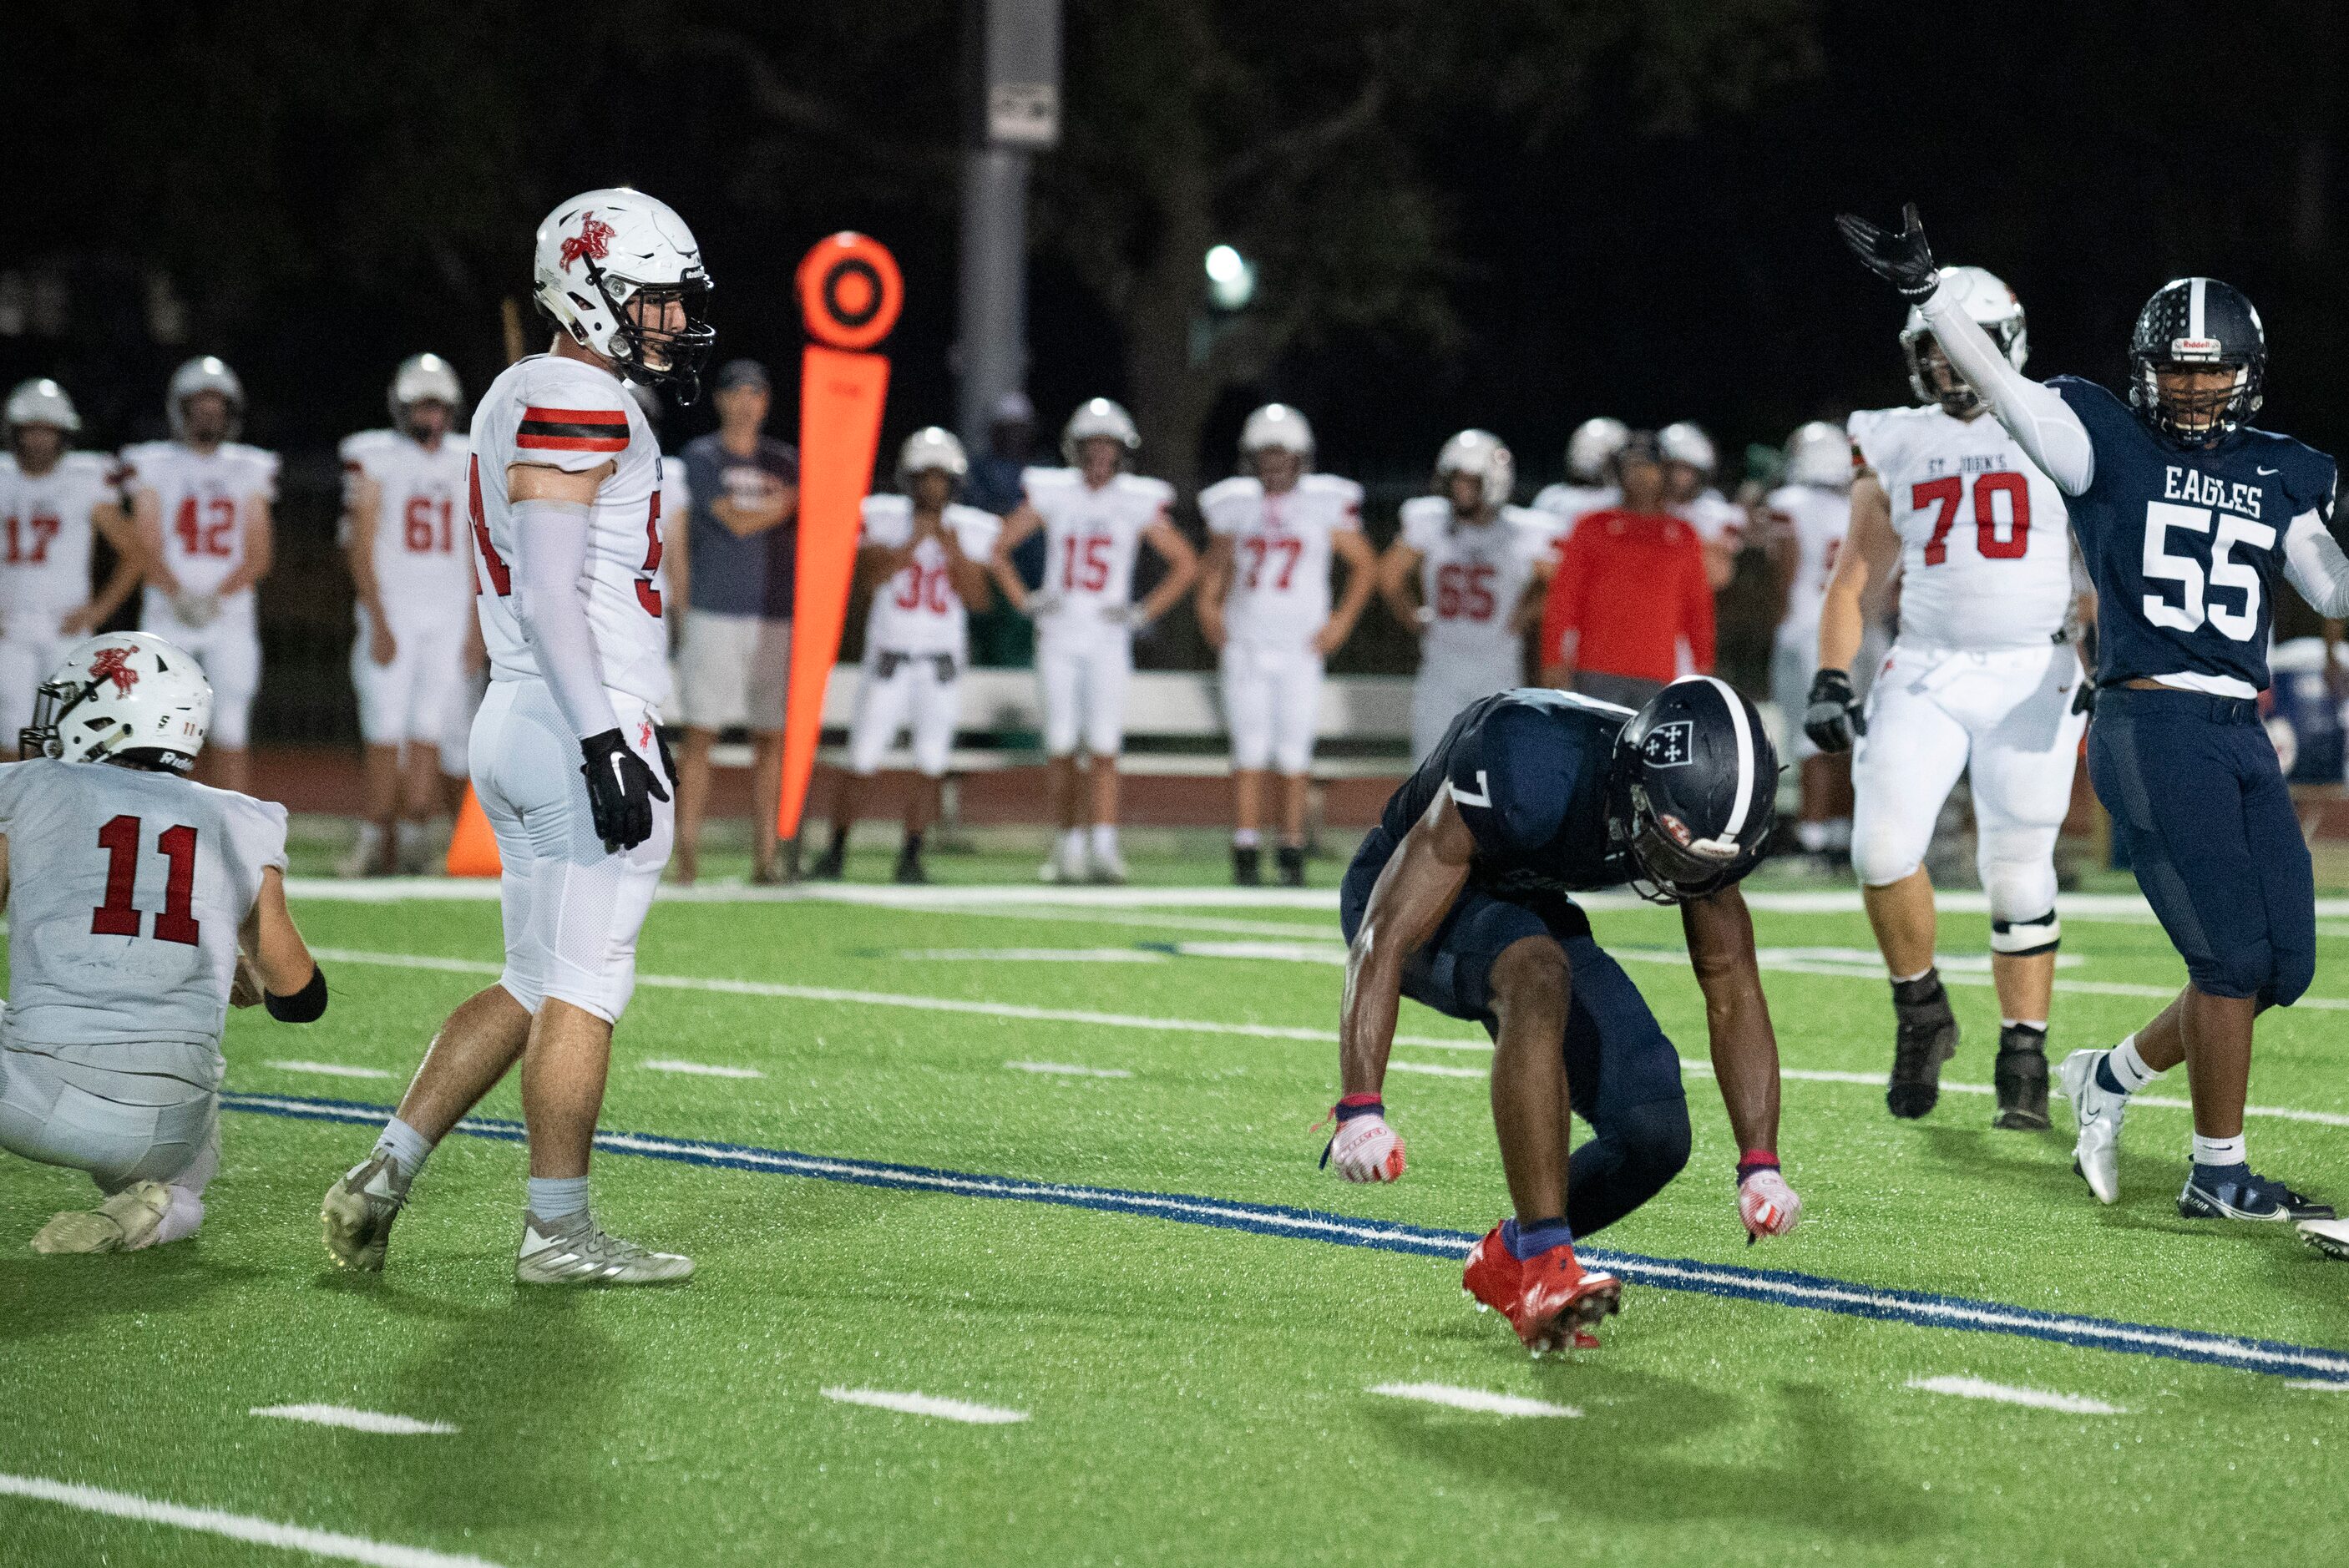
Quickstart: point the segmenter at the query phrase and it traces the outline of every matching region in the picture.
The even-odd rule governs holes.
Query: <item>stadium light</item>
[[[1219,243],[1207,251],[1204,259],[1211,299],[1219,309],[1236,311],[1245,308],[1252,299],[1256,284],[1256,268],[1231,245]]]

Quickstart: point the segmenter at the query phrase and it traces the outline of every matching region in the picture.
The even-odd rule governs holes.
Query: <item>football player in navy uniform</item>
[[[1750,1238],[1791,1231],[1802,1207],[1777,1163],[1778,1058],[1740,881],[1756,864],[1773,825],[1778,760],[1755,709],[1723,682],[1702,676],[1673,682],[1639,711],[1539,688],[1501,692],[1468,706],[1388,806],[1353,860],[1341,888],[1341,923],[1350,944],[1340,1038],[1343,1095],[1325,1161],[1350,1181],[1393,1181],[1404,1172],[1404,1146],[1384,1119],[1381,1096],[1402,995],[1486,1027],[1495,1042],[1491,1100],[1514,1212],[1470,1253],[1463,1284],[1478,1304],[1502,1312],[1533,1351],[1597,1343],[1588,1330],[1619,1305],[1619,1281],[1578,1264],[1572,1243],[1638,1209],[1677,1174],[1690,1155],[1691,1129],[1677,1053],[1624,971],[1599,947],[1571,892],[1630,884],[1652,901],[1681,905],[1692,964],[1706,1000],[1713,1062],[1742,1155],[1736,1171],[1740,1213]],[[1589,1122],[1595,1134],[1569,1153],[1569,1109]]]
[[[2163,284],[2141,310],[2131,339],[2127,400],[2080,377],[2026,380],[1940,284],[1913,204],[1897,234],[1847,215],[1837,224],[1861,259],[1921,310],[1950,359],[2033,459],[2071,499],[2071,521],[2100,603],[2095,708],[2087,740],[2092,783],[2126,843],[2142,891],[2188,967],[2189,985],[2158,1017],[2111,1050],[2074,1052],[2059,1070],[2077,1126],[2075,1165],[2101,1202],[2118,1197],[2116,1141],[2128,1096],[2181,1060],[2187,1063],[2193,1106],[2192,1168],[2178,1203],[2185,1217],[2323,1223],[2333,1212],[2252,1171],[2242,1135],[2254,1018],[2266,1008],[2295,1002],[2313,979],[2315,935],[2312,864],[2277,758],[2254,702],[2267,684],[2271,603],[2281,577],[2327,618],[2349,614],[2349,561],[2327,531],[2335,487],[2334,460],[2293,439],[2247,425],[2261,404],[2266,350],[2261,320],[2242,293],[2219,280],[2189,276]]]

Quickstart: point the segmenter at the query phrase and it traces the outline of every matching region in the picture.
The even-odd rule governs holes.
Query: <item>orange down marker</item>
[[[861,503],[870,490],[887,386],[889,361],[873,350],[893,330],[903,304],[903,280],[892,254],[874,239],[843,231],[822,241],[804,257],[795,278],[810,343],[803,351],[801,415],[801,469],[793,624],[777,830],[786,841],[798,835],[820,739],[824,695],[842,640],[861,522]]]

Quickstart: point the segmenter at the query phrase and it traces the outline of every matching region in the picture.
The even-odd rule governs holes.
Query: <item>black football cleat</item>
[[[893,870],[893,882],[901,885],[926,885],[929,882],[923,861],[919,846],[908,843],[902,851]]]
[[[1961,1034],[1937,970],[1912,981],[1893,983],[1897,1022],[1895,1059],[1887,1094],[1888,1109],[1898,1119],[1917,1119],[1929,1114],[1937,1104],[1940,1065],[1954,1056]],[[2044,1062],[2041,1114],[2044,1116]]]
[[[1246,887],[1260,886],[1262,882],[1260,850],[1255,845],[1242,846],[1235,845],[1232,851],[1233,877],[1236,885]]]
[[[2020,1026],[2002,1029],[1993,1076],[1997,1102],[1992,1127],[2002,1130],[2042,1130],[2051,1127],[2049,1109],[2049,1068],[2044,1051],[2044,1030]]]
[[[1305,869],[1305,851],[1303,847],[1285,844],[1278,849],[1278,871],[1279,886],[1302,889],[1306,884]]]
[[[809,870],[807,874],[811,880],[839,881],[844,877],[845,840],[835,841]]]
[[[2222,1168],[2194,1164],[2177,1203],[2181,1218],[2301,1223],[2335,1220],[2334,1207],[2312,1200],[2283,1184],[2254,1173],[2246,1163]]]

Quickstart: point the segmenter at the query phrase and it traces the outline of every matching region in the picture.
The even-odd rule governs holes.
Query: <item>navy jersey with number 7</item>
[[[2076,377],[2057,377],[2047,383],[2085,426],[2095,455],[2092,482],[2069,503],[2073,527],[2098,596],[2098,683],[2106,687],[2138,678],[2243,696],[2269,686],[2268,652],[2273,598],[2285,564],[2285,538],[2294,520],[2312,513],[2320,526],[2330,522],[2335,482],[2334,460],[2292,438],[2244,427],[2208,449],[2188,449],[2164,439],[2108,389]]]

